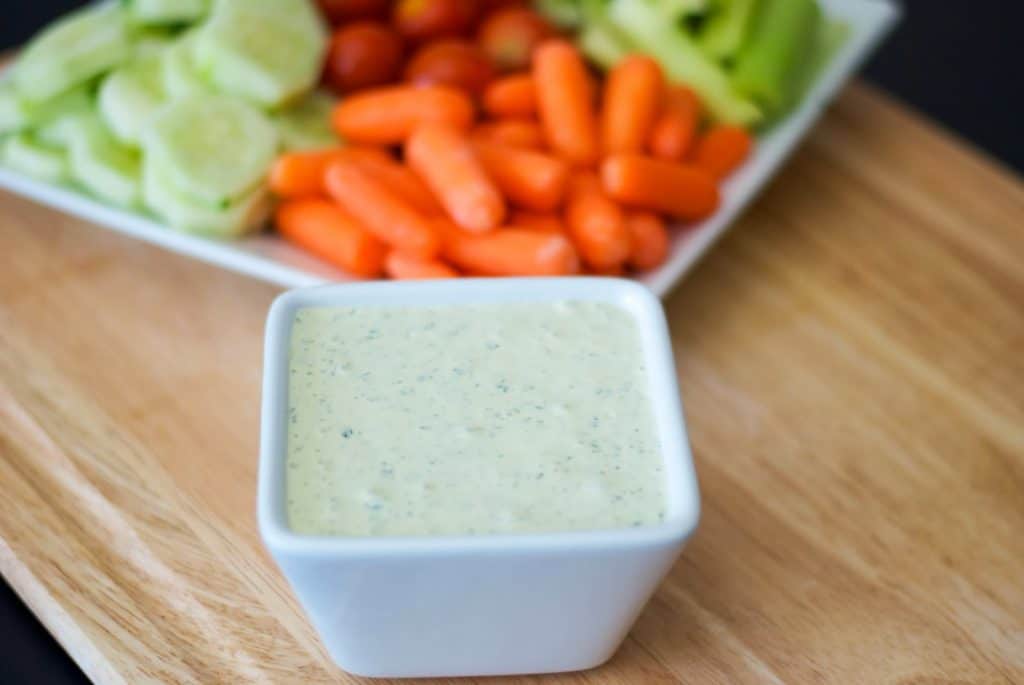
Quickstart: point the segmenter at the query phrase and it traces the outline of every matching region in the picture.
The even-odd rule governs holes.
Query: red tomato
[[[323,13],[332,24],[337,24],[355,19],[366,18],[381,18],[385,16],[390,5],[390,0],[318,0],[318,4]]]
[[[495,77],[495,70],[490,61],[475,44],[462,40],[451,39],[432,42],[417,51],[408,63],[405,72],[406,80],[419,84],[445,84],[464,89],[472,95],[480,95],[485,87]]]
[[[397,79],[401,68],[403,49],[401,37],[387,24],[374,21],[358,21],[344,25],[336,30],[332,37],[325,65],[325,80],[332,87],[342,93],[361,88],[383,84]]]
[[[521,6],[526,4],[525,0],[480,0],[479,3],[481,14],[485,15],[494,10],[501,8],[513,6]]]
[[[510,7],[497,10],[486,17],[482,23],[478,32],[478,41],[482,49],[500,70],[509,71],[525,69],[529,66],[533,49],[541,42],[555,34],[553,27],[539,15],[530,9],[521,7]]]
[[[467,32],[472,26],[476,18],[478,7],[474,0],[398,0],[393,9],[392,20],[398,32],[408,39],[416,41],[422,41],[444,36],[456,36]]]

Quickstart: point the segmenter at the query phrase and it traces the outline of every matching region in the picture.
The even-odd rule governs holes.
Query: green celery
[[[705,13],[708,9],[710,4],[709,0],[658,0],[657,4],[663,15],[674,20],[687,16]]]
[[[611,22],[607,14],[607,3],[603,0],[580,0],[577,4],[582,21],[577,38],[578,45],[588,58],[606,70],[610,70],[633,49],[628,41]]]
[[[580,48],[589,59],[604,69],[609,70],[628,55],[630,51],[630,46],[615,31],[613,27],[601,22],[590,22],[583,25],[577,39]]]
[[[578,2],[574,0],[535,0],[534,5],[536,10],[555,25],[564,28],[574,28],[579,27],[582,19]]]
[[[801,82],[801,63],[813,53],[823,18],[816,0],[761,0],[761,5],[754,19],[749,38],[737,56],[732,74],[732,84],[738,92],[758,103],[770,117],[778,116],[796,100]]]
[[[707,57],[692,38],[681,28],[666,19],[657,0],[612,0],[608,5],[608,17],[634,44],[658,60],[670,81],[684,83],[696,91],[714,119],[722,122],[747,126],[757,123],[762,117],[761,111],[753,101],[739,94],[733,87],[724,69]]]
[[[699,45],[710,58],[720,61],[728,61],[735,57],[749,34],[750,27],[758,5],[758,0],[730,0],[721,5],[719,11],[710,15],[698,38]]]

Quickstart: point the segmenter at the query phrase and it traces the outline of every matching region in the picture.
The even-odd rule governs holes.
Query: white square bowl
[[[335,662],[350,673],[378,677],[489,675],[568,671],[593,667],[609,659],[695,529],[699,516],[699,494],[683,420],[668,330],[660,303],[648,289],[632,281],[602,278],[555,278],[547,279],[464,279],[459,281],[362,283],[293,290],[278,297],[270,310],[266,332],[258,504],[259,529],[267,547],[288,580]],[[288,528],[285,491],[290,328],[297,310],[310,306],[423,306],[511,302],[549,302],[561,300],[603,301],[617,305],[633,315],[640,329],[656,429],[663,456],[667,498],[666,518],[660,525],[600,531],[438,537],[335,537],[299,535]]]

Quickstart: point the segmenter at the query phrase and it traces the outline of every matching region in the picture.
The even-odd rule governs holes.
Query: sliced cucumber
[[[124,8],[115,2],[96,6],[90,6],[70,14],[56,22],[32,40],[15,64],[13,78],[17,91],[28,100],[44,101],[74,86],[90,79],[116,66],[131,56],[132,47]]]
[[[8,80],[0,83],[0,135],[18,131],[46,126],[56,119],[68,114],[76,113],[90,109],[92,105],[91,88],[87,83],[75,87],[43,102],[30,102],[19,96],[12,88]]]
[[[63,116],[92,110],[94,105],[93,86],[91,82],[78,85],[44,102],[36,103],[25,103],[24,105],[28,114],[30,125],[37,127],[45,125]]]
[[[270,196],[265,186],[259,185],[226,207],[216,208],[196,204],[179,190],[158,165],[148,162],[144,165],[143,182],[143,192],[145,203],[151,210],[171,227],[180,231],[220,238],[235,237],[254,230],[263,225],[267,219],[271,207]]]
[[[135,32],[133,36],[134,46],[134,55],[136,58],[156,54],[161,54],[177,42],[177,32],[160,29],[143,29]]]
[[[131,0],[129,5],[132,19],[139,24],[150,25],[184,24],[196,22],[204,17],[209,8],[209,2],[205,0]]]
[[[84,135],[83,128],[90,126],[97,115],[92,107],[80,111],[72,112],[60,116],[34,130],[34,135],[40,142],[49,146],[69,150],[73,140]]]
[[[17,94],[10,79],[0,82],[0,136],[17,132],[28,126],[28,119],[22,101]]]
[[[297,150],[314,149],[339,145],[340,139],[333,130],[330,123],[330,114],[337,102],[335,98],[321,91],[315,91],[294,106],[273,114],[273,121],[279,133],[282,147],[287,150]]]
[[[261,112],[239,100],[225,96],[206,95],[186,97],[167,104],[154,117],[143,139],[143,148],[147,161],[158,165],[176,187],[200,204],[216,207],[230,205],[262,181],[277,151],[277,133],[267,117]]]
[[[223,92],[239,96],[265,107],[275,107],[294,99],[314,86],[319,75],[327,39],[326,29],[312,2],[305,0],[219,0],[205,25],[199,31],[196,44],[196,61],[203,73],[209,73],[212,82]]]
[[[178,98],[198,94],[213,93],[215,88],[199,73],[194,61],[193,52],[195,41],[195,34],[190,32],[162,54],[162,69],[163,87],[167,95],[171,98]]]
[[[61,149],[48,146],[41,143],[28,133],[22,133],[10,137],[5,140],[3,146],[3,161],[5,165],[15,170],[32,177],[50,183],[61,183],[67,179],[67,161],[65,153]]]
[[[117,69],[105,78],[100,87],[97,100],[99,111],[108,127],[120,141],[133,144],[139,144],[143,129],[166,99],[162,75],[163,62],[160,53],[139,57]]]
[[[140,185],[141,175],[141,165],[139,151],[118,142],[97,114],[90,117],[83,116],[68,128],[70,171],[71,178],[81,186],[101,199],[120,206],[130,207],[140,205],[141,193]]]

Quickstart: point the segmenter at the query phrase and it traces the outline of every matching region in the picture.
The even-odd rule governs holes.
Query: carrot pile
[[[479,96],[450,84],[388,85],[360,90],[341,101],[332,114],[332,126],[349,145],[342,148],[282,154],[271,171],[270,187],[281,200],[275,220],[283,238],[360,277],[407,279],[518,275],[621,274],[655,268],[666,259],[670,243],[669,224],[699,221],[717,210],[720,182],[748,156],[753,139],[742,127],[712,126],[702,131],[700,103],[690,89],[667,83],[658,63],[647,56],[629,56],[614,67],[600,84],[572,42],[550,37],[534,48],[529,71],[502,74],[489,82]]]

